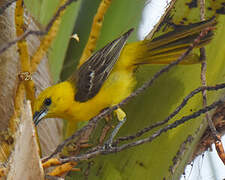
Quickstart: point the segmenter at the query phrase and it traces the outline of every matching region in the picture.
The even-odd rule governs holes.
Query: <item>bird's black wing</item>
[[[120,55],[121,51],[123,48],[129,36],[133,30],[134,29],[131,29],[128,31],[120,37],[116,39],[92,55],[86,62],[82,64],[78,70],[75,75],[75,79],[76,89],[75,100],[80,102],[84,102],[92,98],[98,93],[102,86],[105,81],[109,75],[116,62]]]

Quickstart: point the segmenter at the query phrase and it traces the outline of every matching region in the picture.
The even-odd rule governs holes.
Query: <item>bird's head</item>
[[[73,102],[74,98],[74,89],[71,84],[71,83],[64,81],[66,82],[63,82],[47,88],[39,94],[39,95],[35,101],[34,105],[34,109],[33,120],[35,125],[36,125],[44,118],[56,118],[56,117],[60,118],[64,118],[66,113],[68,112]]]

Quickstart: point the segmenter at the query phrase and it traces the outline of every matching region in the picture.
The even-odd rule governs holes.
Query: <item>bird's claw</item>
[[[112,140],[110,139],[106,141],[103,146],[103,150],[107,150],[112,149],[113,145],[112,147]]]

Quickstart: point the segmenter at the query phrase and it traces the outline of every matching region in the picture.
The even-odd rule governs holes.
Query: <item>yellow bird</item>
[[[34,122],[36,126],[43,118],[51,118],[56,117],[64,119],[68,121],[67,126],[67,136],[71,135],[76,129],[77,122],[90,120],[104,109],[112,106],[120,102],[125,98],[130,95],[136,83],[134,74],[135,70],[139,65],[148,64],[167,64],[177,59],[185,51],[204,28],[214,25],[216,21],[210,20],[202,22],[180,27],[176,30],[163,35],[152,40],[145,40],[128,44],[126,42],[133,29],[131,29],[121,36],[108,44],[104,47],[96,52],[82,64],[77,69],[68,80],[49,87],[40,93],[34,104]],[[126,118],[126,115],[120,108],[115,111],[119,120],[121,121],[115,129],[107,142],[110,145],[119,128],[124,122]],[[181,63],[186,64],[191,64],[199,62],[199,57],[195,54],[192,53]],[[202,47],[212,39],[213,33],[211,32],[202,39],[198,45],[198,47]]]

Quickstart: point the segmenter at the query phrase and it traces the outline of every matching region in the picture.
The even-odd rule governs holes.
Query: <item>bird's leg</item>
[[[114,138],[118,132],[119,130],[126,121],[127,117],[126,119],[126,113],[121,109],[119,108],[113,112],[116,114],[119,121],[119,122],[114,129],[109,138],[105,143],[104,148],[110,148],[112,147],[112,143]]]

